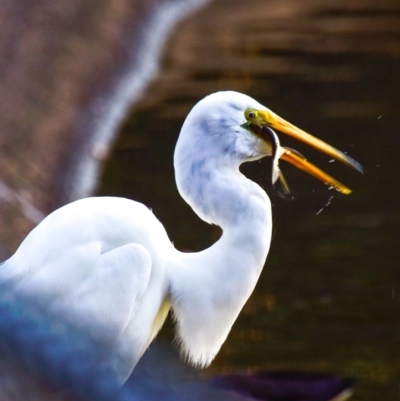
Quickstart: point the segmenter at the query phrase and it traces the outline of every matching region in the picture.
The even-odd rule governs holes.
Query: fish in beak
[[[279,159],[283,159],[298,168],[304,171],[344,194],[350,194],[351,190],[329,175],[311,163],[303,156],[298,152],[292,149],[280,146],[279,140],[276,134],[272,129],[273,128],[298,140],[303,142],[328,155],[359,172],[363,173],[363,166],[349,156],[321,140],[311,135],[281,118],[269,110],[260,110],[248,109],[245,114],[247,121],[246,125],[248,129],[263,140],[271,147],[272,159],[272,177],[273,185],[279,179],[283,187],[284,192],[288,193],[289,189],[282,173],[279,168]]]

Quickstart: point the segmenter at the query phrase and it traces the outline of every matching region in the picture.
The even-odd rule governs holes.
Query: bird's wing
[[[145,248],[138,244],[128,244],[101,254],[98,265],[88,277],[72,292],[66,297],[60,300],[56,309],[60,308],[60,313],[65,313],[72,323],[90,331],[93,338],[110,344],[115,342],[130,322],[148,286],[151,270],[151,257]]]

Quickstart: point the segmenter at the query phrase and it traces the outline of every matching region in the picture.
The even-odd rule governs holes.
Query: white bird
[[[122,381],[126,379],[163,324],[171,307],[176,320],[177,334],[184,356],[194,365],[207,366],[217,354],[242,308],[254,289],[263,267],[270,247],[272,222],[270,200],[262,188],[245,177],[239,170],[240,164],[273,154],[274,180],[280,175],[276,158],[281,157],[347,194],[348,189],[307,162],[293,150],[280,147],[275,134],[269,134],[269,126],[302,140],[357,169],[361,169],[357,162],[323,142],[291,125],[250,97],[236,92],[219,92],[204,98],[192,109],[183,125],[175,151],[174,162],[177,186],[182,197],[205,222],[220,226],[224,234],[211,248],[197,253],[182,253],[175,249],[162,225],[148,208],[132,200],[109,197],[96,197],[79,200],[57,210],[44,219],[26,238],[12,257],[0,267],[0,280],[10,283],[23,296],[41,300],[49,312],[90,333],[92,337],[112,349],[111,363]]]

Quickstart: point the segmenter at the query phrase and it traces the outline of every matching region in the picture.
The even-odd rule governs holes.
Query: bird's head
[[[354,169],[363,172],[362,166],[353,159],[342,152],[288,122],[249,96],[233,91],[212,93],[194,106],[184,122],[175,153],[175,162],[180,159],[181,164],[185,165],[194,160],[201,164],[204,160],[217,160],[219,165],[224,164],[239,165],[244,162],[260,159],[265,156],[272,156],[272,179],[274,183],[279,177],[285,188],[285,182],[278,166],[279,159],[283,159],[308,173],[343,193],[347,194],[352,191],[310,163],[300,154],[292,149],[281,147],[278,138],[273,129],[281,132],[307,144]]]

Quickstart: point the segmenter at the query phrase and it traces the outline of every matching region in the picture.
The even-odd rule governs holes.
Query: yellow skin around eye
[[[247,109],[245,112],[245,116],[246,120],[250,123],[257,124],[261,126],[272,126],[272,124],[270,124],[270,113],[266,110],[261,113],[258,110],[254,109]]]
[[[245,117],[247,121],[252,122],[256,121],[258,114],[257,110],[251,109],[247,109],[245,113]]]

